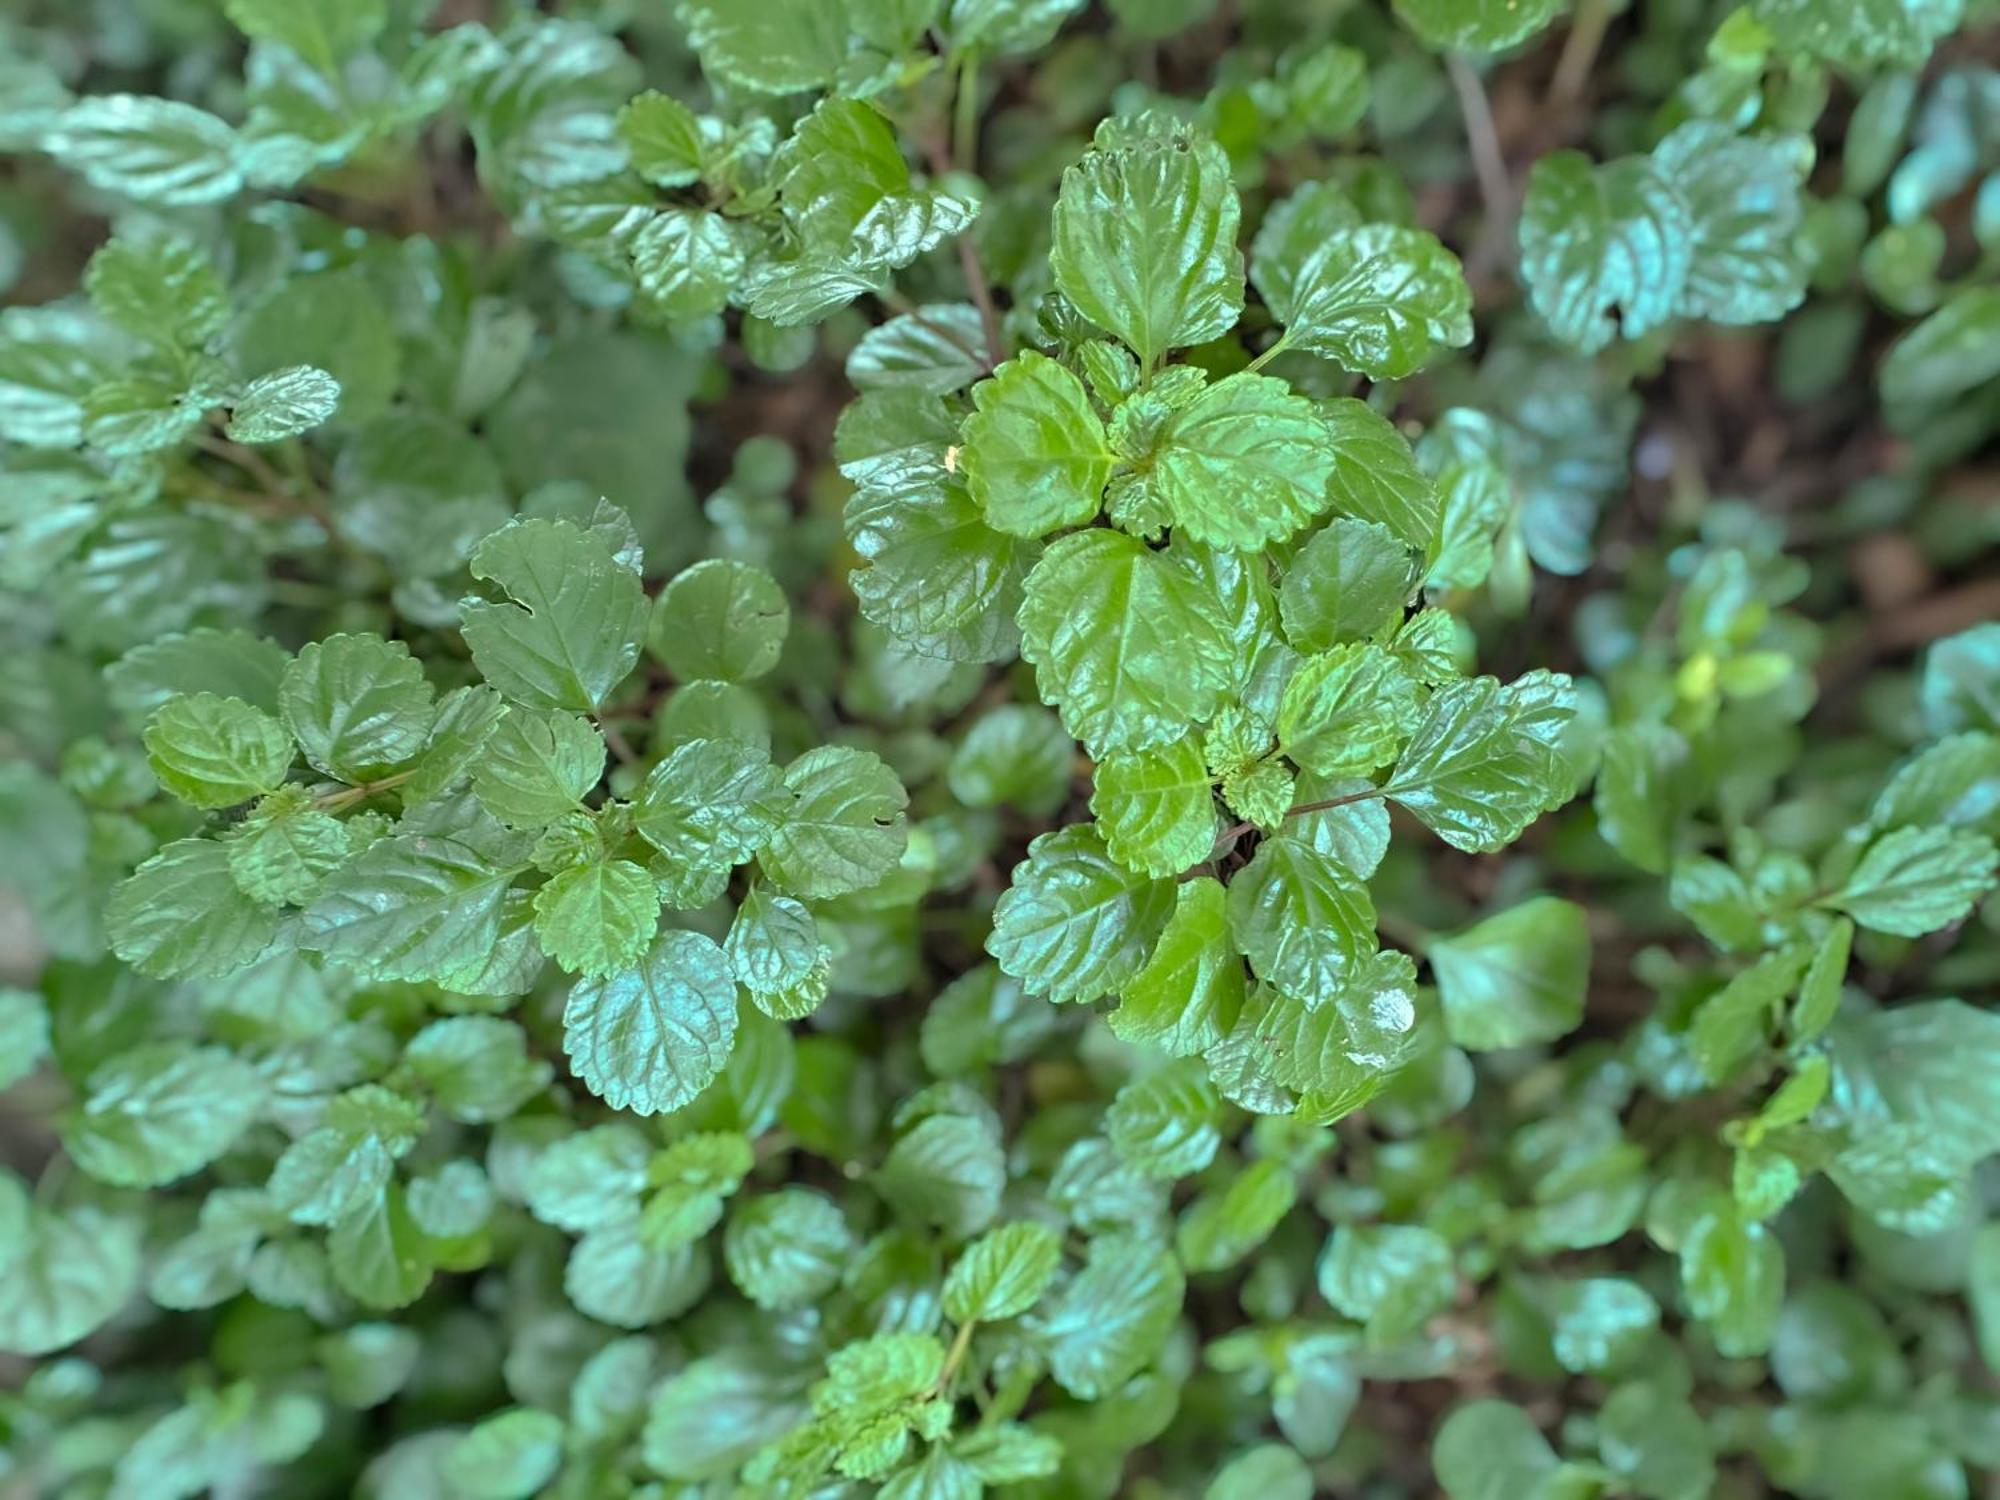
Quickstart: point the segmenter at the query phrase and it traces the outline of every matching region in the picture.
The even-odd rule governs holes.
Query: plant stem
[[[1552,79],[1549,94],[1551,104],[1559,108],[1572,104],[1580,95],[1601,48],[1611,17],[1611,10],[1606,0],[1580,0]]]
[[[322,811],[331,811],[361,801],[378,792],[395,788],[410,780],[415,774],[414,770],[397,773],[374,782],[343,788],[338,791],[325,794],[316,799],[316,804]]]
[[[957,79],[950,164],[954,169],[978,175],[979,92],[978,87],[979,56],[976,50],[966,53],[960,63]],[[957,251],[969,293],[979,313],[986,348],[981,361],[990,373],[1007,355],[999,312],[993,298],[989,278],[970,230],[958,236]]]
[[[1475,68],[1463,54],[1454,51],[1446,55],[1447,70],[1460,106],[1479,190],[1488,216],[1482,237],[1488,244],[1502,244],[1511,233],[1514,210],[1512,186],[1484,86]]]
[[[1385,796],[1387,788],[1372,787],[1365,790],[1330,798],[1292,805],[1284,814],[1285,820]],[[1257,827],[1255,823],[1245,820],[1229,827],[1219,836],[1208,857],[1209,862],[1219,859],[1243,836]]]
[[[905,296],[891,288],[877,294],[878,300],[895,312],[910,319],[947,342],[966,356],[990,372],[994,362],[990,356],[975,348],[955,331],[933,319]]]
[[[933,1394],[941,1394],[947,1391],[967,1355],[973,1333],[977,1326],[977,1319],[969,1319],[960,1325],[948,1350],[938,1379],[933,1389]]]
[[[628,765],[637,763],[639,757],[629,742],[615,725],[600,719],[599,726],[607,745],[620,762]]]
[[[957,75],[952,144],[952,162],[957,169],[978,174],[978,90],[979,54],[974,50],[966,53],[961,59]]]
[[[1272,360],[1287,349],[1289,342],[1289,329],[1279,339],[1252,360],[1246,368],[1246,373],[1253,373],[1259,371]]]

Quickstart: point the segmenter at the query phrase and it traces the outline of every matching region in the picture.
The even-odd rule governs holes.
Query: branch
[[[1511,235],[1515,209],[1513,189],[1484,86],[1475,68],[1463,54],[1454,51],[1446,55],[1447,70],[1462,113],[1477,183],[1488,217],[1480,238],[1489,245],[1504,243]]]

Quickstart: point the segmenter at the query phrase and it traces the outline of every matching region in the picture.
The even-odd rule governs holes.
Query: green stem
[[[974,50],[966,53],[960,61],[956,89],[953,132],[952,161],[958,169],[976,174],[978,169],[978,90],[979,54]]]
[[[973,1333],[977,1326],[977,1319],[969,1319],[960,1326],[947,1352],[944,1364],[934,1388],[933,1394],[942,1394],[947,1391],[966,1358]]]
[[[338,791],[325,794],[316,799],[316,804],[321,810],[332,811],[363,800],[376,793],[394,788],[407,782],[416,774],[413,769],[395,774],[374,782],[343,788]]]
[[[1286,330],[1279,339],[1251,361],[1247,368],[1247,372],[1252,373],[1257,372],[1289,347],[1290,330]]]

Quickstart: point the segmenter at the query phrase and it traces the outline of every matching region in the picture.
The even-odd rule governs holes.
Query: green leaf
[[[192,241],[171,237],[139,239],[120,235],[105,243],[91,258],[82,278],[93,304],[108,321],[135,335],[167,344],[200,347],[226,324],[230,312],[227,291],[210,258]]]
[[[1992,840],[1983,835],[1937,826],[1915,826],[1896,829],[1875,841],[1838,891],[1822,899],[1824,904],[1846,912],[1861,927],[1906,937],[1922,936],[1961,920],[1973,905],[1994,883],[1995,864],[2000,862]]]
[[[1151,485],[1169,510],[1177,531],[1205,544],[1252,552],[1288,537],[1328,506],[1327,484],[1336,467],[1337,454],[1325,426],[1311,402],[1293,393],[1281,380],[1245,372],[1221,380],[1169,414],[1157,435],[1151,457]]]
[[[1394,656],[1370,642],[1337,646],[1306,659],[1288,680],[1280,704],[1276,728],[1281,749],[1289,758],[1311,772],[1330,777],[1361,775],[1394,761],[1398,749],[1420,710],[1417,689]]]
[[[824,87],[834,82],[846,59],[849,44],[847,6],[843,3],[826,4],[821,0],[776,0],[749,8],[721,0],[678,0],[676,12],[701,60],[703,71],[716,79],[754,92],[779,94]]]
[[[269,947],[278,930],[278,912],[243,895],[230,875],[228,851],[218,842],[195,838],[167,844],[113,891],[105,910],[105,929],[115,954],[142,973],[165,979],[214,977],[245,967]]]
[[[298,436],[331,420],[340,405],[341,383],[329,373],[310,365],[299,365],[262,374],[248,383],[232,405],[226,435],[238,442],[253,445],[275,444]]]
[[[1692,121],[1675,129],[1651,154],[1656,171],[1684,198],[1693,224],[1693,245],[1680,306],[1681,313],[1730,325],[1772,321],[1796,307],[1805,294],[1808,267],[1800,245],[1803,210],[1801,184],[1811,157],[1810,147],[1796,137],[1736,135],[1713,121]]]
[[[1127,1042],[1145,1042],[1178,1059],[1205,1051],[1227,1035],[1244,1003],[1244,969],[1230,935],[1226,897],[1219,881],[1200,875],[1174,889],[1174,911],[1145,965],[1124,984],[1116,1010],[1109,1017],[1111,1030]]]
[[[729,1056],[737,1030],[736,983],[720,946],[697,933],[671,930],[662,933],[636,965],[605,977],[582,979],[572,988],[564,1008],[564,1048],[580,1080],[610,1106],[644,1115],[670,1112],[692,1101],[718,1075]]]
[[[0,1091],[33,1074],[46,1058],[50,1048],[50,1026],[46,1002],[37,992],[0,984]]]
[[[958,1114],[935,1114],[923,1120],[899,1139],[870,1181],[900,1216],[936,1227],[955,1237],[974,1235],[984,1229],[997,1213],[1006,1180],[1005,1157],[995,1129],[985,1122]]]
[[[579,715],[514,706],[507,709],[471,766],[473,792],[482,808],[511,827],[526,829],[539,828],[584,807],[584,799],[602,779],[606,757],[605,743],[596,727]]]
[[[622,858],[580,864],[558,872],[534,894],[535,934],[548,956],[568,972],[597,976],[608,975],[635,963],[648,947],[657,926],[662,897],[646,869]]]
[[[1201,582],[1134,538],[1101,528],[1071,534],[1052,544],[1029,576],[1019,615],[1023,657],[1034,665],[1041,698],[1059,709],[1066,727],[1097,756],[1162,747],[1214,711],[1223,690],[1232,655],[1219,602]]]
[[[724,1346],[720,1351],[694,1360],[663,1382],[652,1397],[642,1438],[646,1466],[672,1480],[726,1480],[765,1444],[777,1441],[807,1416],[802,1384],[780,1363],[741,1346]]]
[[[696,739],[679,746],[650,771],[633,805],[637,831],[667,858],[703,868],[728,869],[751,858],[768,840],[787,807],[786,789],[763,749],[739,741]]]
[[[1004,704],[980,716],[953,753],[946,775],[953,796],[968,807],[985,808],[1011,804],[1031,816],[1048,817],[1069,797],[1076,748],[1057,716],[1036,705]]]
[[[63,1146],[81,1169],[101,1181],[124,1187],[157,1187],[198,1170],[225,1152],[261,1110],[265,1093],[254,1070],[221,1048],[159,1041],[125,1052],[91,1072],[80,1102],[64,1121]]]
[[[1830,9],[1807,0],[1756,0],[1751,10],[1782,48],[1825,59],[1843,69],[1865,73],[1881,67],[1921,68],[1935,45],[1960,25],[1965,11],[1961,0],[1862,0]]]
[[[1679,310],[1693,254],[1694,224],[1689,207],[1646,158],[1627,158],[1595,168],[1581,152],[1559,151],[1538,159],[1529,176],[1520,224],[1522,270],[1533,304],[1558,339],[1587,354],[1602,348],[1616,335],[1635,340],[1668,322]]]
[[[1103,427],[1082,384],[1063,364],[1028,350],[999,366],[992,378],[973,387],[974,412],[966,421],[960,458],[968,491],[995,530],[1028,538],[1089,521],[1096,513],[1114,462]]]
[[[514,879],[526,868],[525,850],[486,815],[460,799],[443,804],[433,826],[405,831],[372,844],[331,877],[301,915],[300,945],[365,975],[384,980],[446,980],[492,953],[502,938],[504,902]]]
[[[690,186],[700,180],[707,147],[701,121],[685,104],[656,90],[646,90],[621,107],[616,124],[630,151],[632,168],[654,186],[671,189]]]
[[[1022,599],[1022,581],[1037,553],[1034,545],[990,528],[960,478],[946,473],[941,448],[880,484],[866,484],[848,503],[843,518],[849,541],[866,565],[850,575],[862,614],[927,656],[976,661],[1010,655],[1018,641],[1013,616]],[[848,470],[866,472],[870,465],[849,463]]]
[[[791,1187],[741,1201],[732,1213],[724,1241],[725,1259],[730,1278],[742,1292],[760,1307],[781,1310],[811,1305],[838,1284],[855,1250],[854,1239],[840,1210],[830,1199],[804,1188]]]
[[[944,1284],[942,1304],[946,1315],[956,1323],[985,1322],[1016,1317],[1030,1310],[1050,1284],[1061,1264],[1062,1244],[1055,1232],[1041,1223],[1023,1222],[999,1226],[968,1245],[960,1254]]]
[[[246,631],[202,629],[168,635],[139,645],[105,669],[105,680],[114,704],[131,719],[141,719],[176,695],[205,693],[238,698],[272,715],[279,711],[278,688],[290,654],[275,642]]]
[[[1214,143],[1184,130],[1164,126],[1156,132],[1136,128],[1117,146],[1103,142],[1065,172],[1053,217],[1050,262],[1056,286],[1086,318],[1124,341],[1150,369],[1169,349],[1203,343],[1230,330],[1243,306],[1243,261],[1237,247],[1241,210],[1226,159]]]
[[[1637,1283],[1619,1278],[1596,1277],[1559,1283],[1546,1298],[1551,1318],[1551,1347],[1563,1368],[1577,1374],[1610,1374],[1645,1349],[1649,1336],[1659,1327],[1660,1309],[1651,1295]]]
[[[1313,534],[1287,567],[1280,589],[1279,606],[1286,638],[1301,651],[1325,651],[1341,643],[1371,638],[1401,613],[1412,589],[1414,568],[1409,548],[1386,525],[1341,516]]]
[[[726,307],[741,281],[748,263],[742,242],[722,214],[672,206],[653,215],[626,242],[638,288],[662,317],[682,323],[712,317]]]
[[[1438,1430],[1431,1453],[1437,1478],[1450,1500],[1559,1500],[1551,1482],[1562,1468],[1549,1444],[1524,1411],[1502,1400],[1479,1400],[1455,1409]]]
[[[1350,970],[1375,951],[1375,912],[1365,885],[1345,866],[1294,836],[1277,836],[1262,841],[1250,863],[1235,876],[1227,890],[1232,934],[1258,976],[1281,992],[1314,1007],[1329,1002]]]
[[[1133,1078],[1121,1087],[1105,1115],[1105,1128],[1118,1154],[1150,1178],[1171,1180],[1203,1171],[1213,1159],[1222,1139],[1216,1124],[1219,1100],[1205,1065],[1197,1058],[1184,1058]]]
[[[2000,831],[2000,736],[1981,732],[1956,733],[1924,748],[1903,763],[1880,792],[1870,810],[1870,823],[1883,830],[1928,823],[1970,828],[1991,835]]]
[[[757,853],[760,868],[779,887],[808,900],[824,899],[867,889],[888,874],[901,861],[908,836],[904,811],[909,796],[893,771],[874,753],[843,746],[820,746],[803,754],[784,770],[783,785],[792,796],[768,841]]]
[[[327,1240],[328,1263],[337,1286],[366,1307],[387,1310],[408,1306],[422,1295],[436,1270],[431,1243],[411,1217],[403,1187],[392,1181],[334,1224]]]
[[[1748,1358],[1768,1350],[1784,1296],[1785,1262],[1783,1251],[1772,1233],[1762,1224],[1744,1221],[1731,1204],[1720,1204],[1701,1214],[1680,1239],[1679,1252],[1682,1279],[1691,1312],[1709,1326],[1718,1348],[1727,1358]]]
[[[1902,432],[1914,429],[1937,407],[1991,382],[2000,372],[2000,287],[1970,286],[1959,289],[1936,310],[1897,340],[1880,366],[1879,383],[1892,425]]]
[[[1416,1038],[1414,964],[1400,952],[1379,952],[1357,963],[1336,991],[1314,1002],[1264,991],[1253,994],[1242,1021],[1271,1078],[1301,1094],[1296,1113],[1321,1123],[1331,1123],[1375,1097],[1409,1058]]]
[[[1471,294],[1456,256],[1428,231],[1387,224],[1361,224],[1336,230],[1313,250],[1281,284],[1258,285],[1285,330],[1284,347],[1323,357],[1373,380],[1401,379],[1420,370],[1444,349],[1463,347],[1472,341]]]
[[[1434,51],[1496,52],[1515,46],[1544,28],[1565,8],[1566,0],[1394,0],[1396,13]],[[1466,1500],[1454,1490],[1452,1500]]]
[[[782,590],[764,568],[728,559],[709,559],[681,572],[666,586],[655,603],[647,631],[647,650],[680,681],[711,680],[747,682],[767,674],[778,662],[790,624],[790,611]]]
[[[1051,1374],[1063,1389],[1081,1400],[1096,1400],[1119,1387],[1157,1357],[1179,1315],[1185,1288],[1184,1277],[1170,1250],[1150,1244],[1139,1234],[1108,1234],[1090,1241],[1084,1267],[1062,1290],[1036,1322],[1035,1330],[1047,1353]]]
[[[950,0],[949,29],[955,46],[1003,56],[1035,52],[1049,45],[1066,18],[1083,9],[1085,0]]]
[[[1575,713],[1575,692],[1567,675],[1537,669],[1504,686],[1490,677],[1447,684],[1434,693],[1383,790],[1454,847],[1470,851],[1492,850],[1513,841],[1535,817],[1566,800],[1573,789],[1570,774],[1557,756],[1557,743]]]
[[[203,692],[173,696],[149,718],[143,736],[153,773],[165,789],[186,803],[203,808],[230,807],[272,791],[282,783],[293,759],[293,744],[278,721],[240,699]]]
[[[1440,501],[1434,488],[1419,468],[1408,442],[1390,421],[1359,400],[1344,397],[1325,404],[1321,410],[1336,460],[1330,483],[1331,504],[1337,514],[1380,523],[1417,551],[1429,549],[1439,525]]]
[[[1314,1490],[1314,1479],[1303,1459],[1292,1448],[1276,1443],[1266,1443],[1250,1449],[1231,1459],[1204,1491],[1204,1500],[1311,1500]]]
[[[519,1025],[494,1016],[451,1016],[431,1022],[413,1037],[404,1052],[403,1065],[428,1091],[439,1107],[452,1118],[467,1123],[490,1123],[510,1116],[548,1085],[550,1065],[529,1057],[527,1037]]]
[[[867,331],[849,355],[846,368],[849,380],[858,390],[905,390],[943,396],[967,387],[987,371],[992,352],[985,347],[985,336],[978,310],[971,303],[933,303],[894,318]]]
[[[1457,1285],[1450,1245],[1435,1233],[1417,1225],[1342,1225],[1335,1228],[1318,1264],[1318,1284],[1323,1296],[1341,1313],[1365,1324],[1368,1341],[1377,1346],[1391,1344],[1419,1330],[1426,1321],[1449,1305]]]
[[[348,826],[314,805],[309,793],[292,786],[264,800],[226,840],[230,874],[242,892],[261,903],[302,904],[309,900],[326,876],[346,861],[353,847]]]
[[[985,944],[1004,972],[1055,1003],[1090,1001],[1118,989],[1140,971],[1174,908],[1173,885],[1134,874],[1110,858],[1100,835],[1089,825],[1074,825],[1036,837],[994,910],[994,927]]]
[[[1264,1158],[1248,1164],[1222,1187],[1206,1190],[1183,1210],[1176,1235],[1177,1254],[1190,1273],[1228,1270],[1255,1252],[1276,1229],[1297,1200],[1297,1182],[1290,1168],[1277,1159]]]
[[[653,1151],[648,1141],[631,1125],[616,1123],[583,1130],[555,1142],[536,1157],[522,1185],[527,1209],[540,1221],[577,1234],[636,1216],[640,1192],[648,1185],[647,1167]]]
[[[1716,1476],[1713,1440],[1701,1415],[1684,1400],[1671,1398],[1647,1384],[1635,1383],[1617,1390],[1599,1414],[1599,1447],[1606,1464],[1635,1491],[1654,1500],[1697,1500],[1711,1494]]]
[[[796,901],[758,886],[746,895],[731,925],[724,948],[737,978],[760,1009],[779,1020],[798,1019],[816,1010],[827,994],[831,976],[831,950],[821,936],[811,912]]]
[[[636,664],[647,605],[639,576],[618,562],[604,539],[569,522],[528,519],[516,522],[482,541],[471,556],[473,576],[494,582],[507,592],[512,604],[469,599],[460,605],[464,633],[476,664],[489,683],[511,699],[530,707],[592,712]]]
[[[69,1346],[97,1330],[119,1312],[137,1288],[142,1259],[138,1222],[82,1206],[63,1212],[29,1201],[17,1178],[0,1175],[0,1223],[8,1227],[0,1243],[0,1351],[35,1359]]]
[[[385,0],[226,0],[224,10],[233,24],[253,40],[274,43],[297,53],[317,70],[331,74],[337,64],[372,41],[384,28],[387,8]]]
[[[1216,831],[1211,779],[1197,737],[1190,734],[1158,750],[1107,756],[1096,768],[1090,805],[1111,858],[1137,873],[1159,877],[1176,875],[1208,856]]]
[[[540,1493],[555,1477],[563,1461],[564,1423],[552,1413],[525,1407],[512,1407],[480,1421],[450,1444],[440,1463],[440,1472],[455,1492],[471,1500],[523,1500]]]
[[[1434,940],[1425,951],[1437,985],[1451,1043],[1475,1052],[1556,1041],[1577,1027],[1583,1018],[1591,968],[1591,947],[1586,909],[1558,897],[1536,896],[1451,936]]]
[[[288,727],[313,766],[341,780],[359,784],[379,778],[411,761],[426,747],[435,718],[434,695],[421,667],[404,643],[366,634],[337,634],[305,646],[287,668],[280,685],[280,706]]]
[[[41,146],[59,161],[84,176],[95,188],[142,202],[173,206],[204,205],[234,196],[243,186],[236,133],[223,121],[205,111],[177,101],[126,94],[106,94],[84,99],[62,112],[42,138]]]
[[[1794,1040],[1807,1041],[1820,1034],[1832,1023],[1839,1009],[1855,929],[1852,921],[1841,917],[1831,924],[1815,950],[1801,982],[1798,1000],[1792,1017],[1791,1030]]]
[[[1688,1044],[1694,1060],[1711,1083],[1726,1081],[1764,1043],[1771,1023],[1781,1014],[1782,1004],[1806,966],[1808,954],[1802,949],[1785,949],[1766,955],[1730,979],[1727,984],[1703,1002],[1688,1031]]]

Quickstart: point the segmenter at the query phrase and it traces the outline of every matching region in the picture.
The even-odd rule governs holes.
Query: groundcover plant
[[[12,0],[0,22],[0,1043],[0,1494],[126,1500],[220,1497],[1354,1500],[1955,1500],[2000,1466],[2000,901],[1993,896],[2000,817],[2000,25],[1984,0],[709,0]]]

